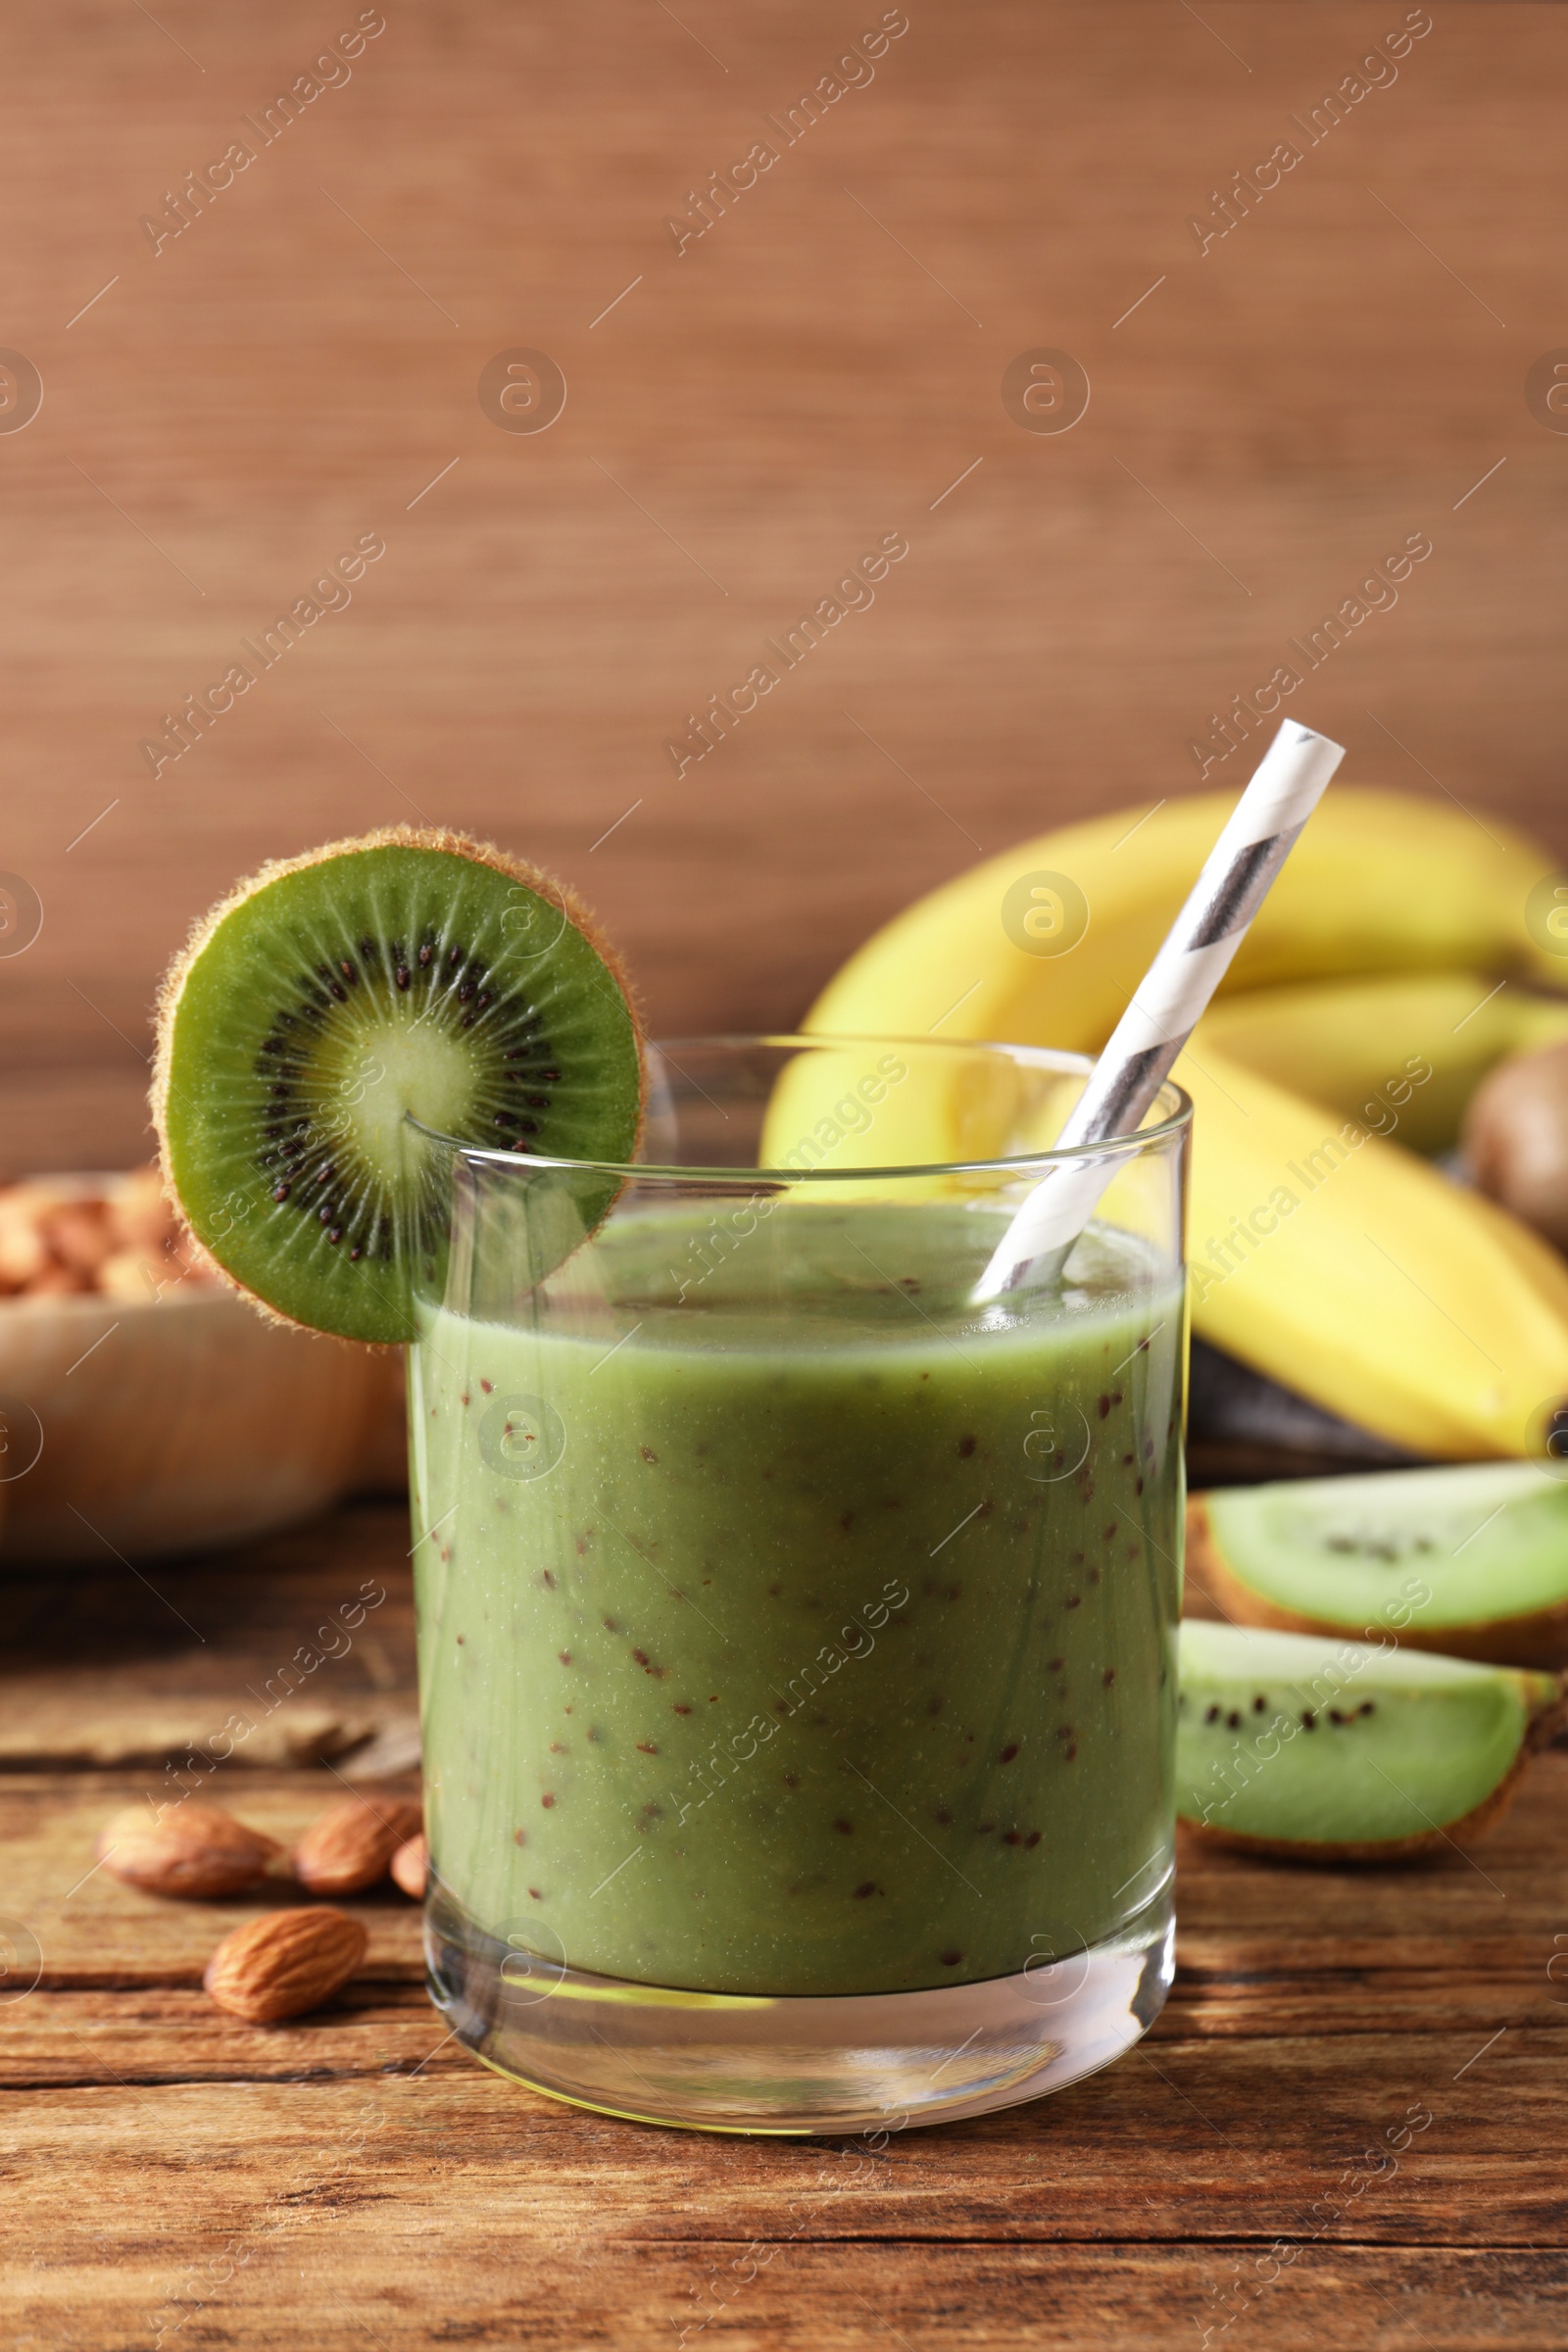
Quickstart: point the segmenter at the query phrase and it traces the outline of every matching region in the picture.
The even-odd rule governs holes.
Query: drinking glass
[[[1088,1069],[1083,1057],[1018,1046],[771,1036],[651,1047],[643,1158],[622,1168],[466,1147],[419,1130],[433,1206],[411,1358],[410,1429],[430,1883],[426,1937],[433,1996],[461,2040],[495,2070],[554,2095],[625,2118],[750,2132],[850,2132],[971,2116],[1052,2091],[1119,2056],[1157,2015],[1172,1975],[1173,1772],[1186,1337],[1181,1232],[1190,1103],[1168,1084],[1139,1133],[1092,1147],[1110,1180],[1059,1281],[972,1296],[1019,1202],[1064,1154],[1051,1150]]]

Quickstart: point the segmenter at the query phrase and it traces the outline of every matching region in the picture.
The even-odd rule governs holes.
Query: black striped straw
[[[1227,822],[1180,912],[1096,1064],[1053,1151],[1067,1152],[1133,1135],[1228,968],[1250,925],[1344,756],[1343,747],[1292,720],[1280,729]],[[1066,1158],[1052,1166],[1021,1203],[972,1295],[978,1302],[1016,1289],[1054,1281],[1120,1162],[1120,1155]]]

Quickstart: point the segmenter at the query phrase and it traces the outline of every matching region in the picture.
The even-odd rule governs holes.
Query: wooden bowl
[[[0,1298],[0,1564],[102,1562],[116,1553],[132,1560],[244,1543],[316,1513],[358,1488],[391,1485],[401,1477],[402,1358],[269,1323],[240,1298],[213,1284],[186,1282],[146,1302],[94,1295]]]

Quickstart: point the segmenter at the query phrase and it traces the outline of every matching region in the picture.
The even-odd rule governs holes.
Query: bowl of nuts
[[[311,1515],[358,1488],[395,1484],[403,1473],[400,1359],[267,1321],[213,1273],[180,1230],[154,1167],[121,1173],[33,1177],[0,1188],[0,1565],[151,1558],[245,1542]]]

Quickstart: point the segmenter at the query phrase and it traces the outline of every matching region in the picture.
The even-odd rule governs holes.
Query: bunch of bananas
[[[1543,1420],[1568,1396],[1568,1264],[1532,1231],[1421,1157],[1452,1142],[1469,1090],[1500,1055],[1568,1035],[1568,1000],[1535,992],[1568,989],[1568,962],[1527,924],[1527,902],[1550,889],[1551,860],[1523,837],[1433,803],[1389,791],[1334,787],[1310,821],[1174,1074],[1196,1101],[1190,1223],[1194,1328],[1217,1346],[1327,1408],[1417,1452],[1445,1459],[1526,1453],[1538,1447]],[[807,1016],[814,1032],[995,1039],[1097,1053],[1119,1017],[1230,811],[1230,796],[1208,794],[1100,817],[1039,836],[958,877],[896,917],[850,959]]]

